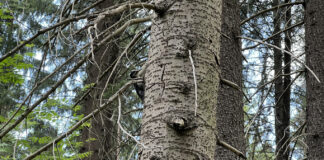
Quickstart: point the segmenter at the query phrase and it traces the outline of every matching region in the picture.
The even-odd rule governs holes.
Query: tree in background
[[[115,80],[116,74],[110,75],[112,69],[107,70],[109,73],[102,77],[99,77],[106,72],[107,68],[113,65],[119,55],[118,41],[113,43],[108,43],[99,47],[92,51],[94,56],[88,61],[86,69],[87,77],[85,83],[90,86],[97,82],[96,86],[84,99],[82,110],[82,114],[87,115],[100,106],[103,92],[105,85],[111,86]],[[90,152],[91,155],[84,159],[95,160],[110,159],[112,160],[117,158],[113,148],[116,147],[116,128],[114,125],[112,117],[113,113],[113,109],[106,109],[99,114],[94,117],[90,122],[90,126],[82,129],[81,136],[81,141],[84,143],[80,150],[81,153]],[[116,15],[114,16],[110,16],[102,19],[92,29],[96,32],[100,33],[107,29],[113,25],[119,20],[120,16]],[[98,5],[98,10],[102,10],[110,7],[114,5],[114,0],[105,0]],[[105,38],[103,36],[98,37],[98,42]],[[94,34],[89,36],[97,36]]]
[[[221,32],[226,36],[221,36],[220,54],[220,58],[221,80],[218,93],[218,100],[216,110],[216,117],[217,135],[223,140],[244,153],[245,149],[244,128],[243,96],[242,91],[242,74],[243,64],[242,66],[243,57],[241,53],[241,43],[239,38],[240,34],[240,16],[239,3],[234,0],[223,0],[222,9],[222,21]],[[215,160],[229,160],[236,159],[237,155],[221,146],[216,146]],[[234,83],[234,87],[232,83]]]
[[[208,18],[222,13],[210,14],[202,6],[219,6],[233,2],[228,0],[217,4],[208,4],[211,2],[159,0],[141,2],[135,1],[114,1],[114,5],[98,7],[105,0],[95,1],[61,0],[47,3],[53,5],[55,14],[43,16],[32,13],[29,18],[41,22],[37,29],[26,30],[19,35],[25,35],[17,39],[15,30],[2,37],[10,39],[9,34],[16,39],[16,47],[2,43],[7,47],[6,51],[0,53],[0,62],[8,68],[7,61],[18,55],[28,59],[26,51],[35,43],[36,54],[28,57],[32,60],[38,60],[36,67],[27,70],[16,69],[15,75],[22,73],[24,88],[18,86],[25,94],[8,96],[16,105],[8,115],[1,117],[0,139],[8,146],[1,156],[9,158],[32,159],[91,159],[97,157],[96,150],[100,153],[99,158],[106,158],[110,155],[117,159],[142,159],[150,158],[155,159],[168,156],[179,156],[180,152],[193,156],[214,158],[216,144],[224,146],[237,154],[238,150],[223,143],[224,134],[217,140],[213,129],[217,128],[216,116],[205,117],[216,113],[216,95],[207,96],[201,94],[205,91],[215,94],[218,81],[206,82],[210,77],[225,74],[221,72],[222,59],[215,48],[234,49],[238,38],[242,39],[244,60],[243,73],[244,86],[234,78],[240,74],[226,78],[219,78],[223,87],[231,86],[244,91],[247,98],[252,103],[245,103],[244,107],[247,153],[248,159],[274,159],[278,156],[275,143],[274,107],[276,103],[274,86],[277,79],[273,71],[274,62],[272,53],[274,49],[284,56],[280,59],[285,63],[286,53],[291,55],[291,71],[279,68],[284,75],[291,75],[291,132],[288,143],[290,148],[289,158],[301,159],[305,157],[303,142],[304,110],[305,101],[302,76],[305,70],[314,75],[311,69],[303,63],[303,21],[302,2],[294,1],[272,7],[272,1],[244,0],[240,1],[241,15],[241,36],[219,26],[226,27],[226,18]],[[291,27],[286,21],[274,34],[273,13],[278,9],[287,10],[292,6]],[[98,56],[100,50],[113,44],[119,47],[114,61],[104,65]],[[273,45],[273,38],[277,35],[287,38],[287,31],[291,31],[292,46],[284,50],[281,44]],[[131,85],[138,89],[145,81],[146,89],[144,107],[139,102]],[[85,98],[101,102],[83,114],[80,106],[88,102]],[[106,30],[99,27],[102,22],[117,15],[121,17]],[[117,142],[107,148],[100,145],[105,143],[107,133]],[[114,128],[112,132],[105,132],[105,128],[101,128],[110,118]],[[80,141],[80,135],[89,129],[96,132]],[[209,131],[205,124],[210,124],[213,135],[201,133],[197,134],[196,131]],[[224,41],[218,44],[214,37],[207,36],[220,34]],[[204,150],[206,142],[200,138],[208,139],[211,147]],[[104,78],[111,77],[112,81],[104,80],[98,82],[98,76]],[[213,109],[205,109],[212,112],[203,115],[203,110],[211,105]],[[151,41],[150,55],[146,57],[149,41]],[[33,1],[35,7],[41,5],[43,1]],[[136,75],[130,77],[131,70],[139,70]],[[233,17],[226,9],[222,15]],[[91,76],[85,77],[86,73],[96,75],[90,82]],[[234,96],[242,97],[240,92],[233,91]],[[166,114],[159,114],[149,109],[153,108]],[[230,19],[228,25],[235,25],[236,21]],[[207,16],[191,19],[194,15],[206,15]],[[107,81],[107,87],[101,87],[102,81]],[[219,127],[220,134],[228,128]],[[221,44],[229,41],[229,46],[221,46]],[[235,56],[231,60],[237,60],[243,56]],[[239,148],[232,140],[229,136],[229,142]],[[281,75],[283,85],[287,84]],[[284,12],[280,12],[280,17],[284,17]],[[196,145],[187,147],[190,142]],[[3,93],[8,90],[17,88],[6,88]],[[91,147],[82,151],[84,146]],[[2,80],[9,80],[7,75]],[[10,63],[13,69],[16,64]],[[150,145],[156,148],[145,148]],[[192,11],[182,10],[192,8]],[[213,24],[220,25],[216,28]],[[0,86],[5,86],[2,81]],[[280,24],[284,23],[282,18]],[[143,122],[141,127],[139,121]],[[210,7],[215,12],[215,8]]]
[[[323,86],[324,78],[324,27],[323,29],[324,21],[324,14],[323,10],[324,6],[324,1],[318,0],[306,1],[306,13],[305,17],[306,23],[305,27],[306,43],[306,62],[309,67],[313,70],[318,77],[321,82],[319,83],[315,76],[308,72],[307,71],[306,82],[307,86],[306,87],[307,104],[306,121],[307,125],[306,134],[306,143],[308,148],[307,155],[307,159],[312,160],[322,159],[324,155],[324,146],[323,148],[324,140],[324,84]]]
[[[288,150],[289,142],[288,142],[290,131],[289,127],[290,119],[290,98],[289,100],[290,92],[289,83],[290,65],[289,66],[290,61],[289,57],[287,53],[283,53],[280,49],[274,48],[273,52],[274,54],[274,59],[275,81],[274,85],[275,91],[275,124],[276,146],[276,160],[288,160],[289,156],[289,148]],[[287,13],[289,11],[283,12],[283,9],[274,10],[274,18],[273,22],[274,30],[273,34],[280,32],[282,23],[283,25],[284,19],[281,17],[282,13]],[[273,44],[281,49],[282,38],[281,34],[277,34],[273,39]],[[279,0],[274,0],[272,8],[281,4]],[[285,42],[289,43],[289,38],[285,37]],[[289,65],[287,66],[283,66],[283,61]],[[289,46],[284,47],[286,50]],[[286,24],[291,24],[290,22]],[[284,96],[286,98],[281,98]],[[284,60],[285,57],[285,62]]]

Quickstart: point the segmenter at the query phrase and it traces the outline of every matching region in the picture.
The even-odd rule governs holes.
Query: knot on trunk
[[[161,158],[157,156],[154,155],[150,157],[150,160],[161,160]]]
[[[165,0],[158,0],[154,2],[155,8],[156,8],[155,11],[159,17],[163,17],[165,14],[165,12],[177,1]]]
[[[197,128],[198,125],[194,122],[194,116],[170,116],[166,118],[166,121],[169,127],[173,129],[178,132],[182,132],[187,131],[192,129]]]

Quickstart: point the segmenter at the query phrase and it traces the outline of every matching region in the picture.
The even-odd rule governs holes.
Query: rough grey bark
[[[144,106],[141,135],[141,142],[147,147],[143,149],[140,160],[154,160],[201,159],[210,160],[214,158],[216,142],[215,130],[216,128],[216,119],[215,108],[217,101],[217,94],[219,82],[219,69],[218,62],[220,39],[220,33],[216,30],[220,30],[221,22],[221,0],[205,0],[203,1],[191,0],[178,1],[174,0],[156,0],[155,3],[160,9],[157,16],[153,21],[152,26],[150,48],[148,60],[148,66],[145,75],[145,91]],[[195,114],[195,86],[192,65],[190,59],[191,52],[194,63],[197,80],[198,104],[196,115]]]
[[[222,23],[221,32],[230,37],[231,39],[221,35],[220,58],[221,77],[225,79],[229,80],[235,83],[241,87],[242,85],[242,71],[243,67],[242,62],[243,59],[240,51],[241,47],[241,41],[235,37],[240,35],[240,9],[237,0],[223,0],[222,17]],[[241,92],[225,84],[221,83],[219,87],[218,96],[218,100],[216,110],[217,128],[217,132],[220,139],[228,143],[242,152],[245,153],[244,125],[243,104],[243,96]],[[216,146],[216,151],[215,160],[230,160],[237,159],[238,156],[232,152],[220,146]]]
[[[278,76],[277,77],[275,81],[275,103],[276,101],[275,108],[275,124],[276,146],[276,159],[279,160],[288,160],[289,156],[289,152],[285,152],[287,145],[285,145],[289,137],[289,127],[290,115],[289,108],[286,107],[284,103],[283,98],[281,98],[284,92],[284,78],[282,77],[283,71],[283,67],[282,65],[283,61],[283,57],[281,51],[277,49],[274,49],[274,64],[275,76]],[[280,31],[281,20],[280,18],[281,14],[281,9],[278,9],[274,11],[274,33],[276,33]],[[279,34],[273,38],[273,43],[277,46],[281,47],[281,35]],[[273,2],[273,6],[276,6],[280,4],[278,0],[274,0]],[[287,101],[287,94],[285,97]],[[287,68],[284,70],[287,71]]]
[[[84,144],[83,145],[80,150],[81,153],[88,152],[90,151],[92,153],[90,157],[84,158],[90,160],[116,160],[116,154],[112,151],[113,147],[116,147],[115,143],[116,131],[113,122],[109,119],[112,115],[112,110],[105,110],[99,114],[92,119],[90,128],[86,127],[82,130],[81,135],[81,139]],[[95,50],[94,56],[95,62],[88,63],[86,68],[87,78],[85,82],[87,84],[95,83],[97,79],[107,67],[111,66],[118,56],[118,47],[115,43],[111,43],[106,45],[101,46]],[[99,99],[106,82],[110,73],[107,73],[101,80],[93,91],[84,99],[82,114],[87,115],[97,108],[98,108],[100,103]],[[111,16],[104,19],[98,23],[97,28],[99,33],[113,24],[118,21],[119,17],[117,16]],[[106,0],[99,5],[101,9],[114,5],[114,0]],[[99,37],[100,40],[105,37]],[[98,65],[101,69],[99,71]]]
[[[324,5],[324,0],[308,0],[306,4],[306,10],[305,21],[306,23],[305,27],[306,31],[306,63],[315,73],[322,83],[320,83],[309,73],[307,73],[306,80],[306,98],[307,102],[306,117],[307,125],[306,136],[306,143],[308,147],[308,152],[307,156],[309,160],[319,160],[323,159],[324,155],[324,90],[324,26],[324,11],[323,13]]]

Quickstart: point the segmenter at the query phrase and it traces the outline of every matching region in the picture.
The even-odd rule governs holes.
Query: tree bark
[[[221,77],[227,80],[229,80],[235,83],[241,87],[242,85],[242,71],[243,67],[242,62],[243,59],[240,51],[241,47],[241,41],[235,37],[240,35],[240,9],[237,0],[223,0],[222,17],[222,25],[221,29],[223,34],[227,35],[230,39],[224,36],[221,36],[220,59]],[[217,132],[220,139],[228,143],[237,149],[238,149],[245,154],[244,126],[243,103],[243,96],[241,92],[236,89],[229,86],[225,84],[221,83],[219,87],[218,96],[218,100],[216,110],[217,118]],[[220,146],[216,146],[216,151],[215,160],[230,160],[237,159],[238,156],[231,151],[227,150]]]
[[[116,130],[113,122],[109,119],[112,115],[112,110],[104,110],[90,121],[91,126],[83,128],[81,134],[81,138],[83,145],[80,150],[81,153],[87,152],[91,152],[91,155],[84,159],[93,160],[115,160],[116,156],[115,152],[112,152],[113,147],[116,147],[115,141],[116,133],[115,135]],[[95,62],[88,63],[86,68],[87,78],[85,82],[87,84],[95,83],[97,79],[107,67],[111,66],[118,56],[118,46],[114,43],[109,43],[109,44],[101,46],[94,51],[94,58]],[[108,73],[102,79],[91,93],[84,100],[82,114],[87,115],[99,107],[100,103],[100,97],[106,82],[110,73]],[[98,23],[97,28],[97,32],[99,33],[118,21],[119,16],[111,16],[104,19]],[[114,0],[106,0],[100,4],[98,9],[106,8],[114,4]],[[104,38],[106,37],[99,37],[99,41]]]
[[[287,145],[287,141],[289,138],[289,127],[290,115],[289,109],[285,105],[282,96],[284,93],[284,79],[281,75],[283,74],[283,67],[282,65],[283,61],[283,57],[281,51],[277,49],[274,49],[274,64],[275,76],[277,76],[276,80],[275,81],[275,124],[276,146],[276,159],[279,160],[288,160],[289,156],[289,152],[285,152]],[[276,33],[280,31],[280,26],[282,21],[280,18],[281,9],[278,9],[274,11],[274,33]],[[273,38],[274,45],[280,47],[281,45],[281,35],[278,35]],[[278,0],[274,0],[273,2],[273,6],[276,6],[280,4]],[[287,95],[285,95],[286,101],[287,99]],[[287,71],[287,69],[284,70]]]
[[[141,135],[141,141],[145,146],[139,159],[144,160],[169,159],[167,160],[186,159],[213,159],[215,154],[216,138],[215,132],[216,126],[216,118],[215,107],[217,103],[217,94],[219,82],[219,68],[220,32],[221,20],[220,16],[221,12],[221,0],[213,0],[199,1],[187,0],[183,1],[169,0],[156,0],[155,4],[159,8],[157,17],[153,21],[150,42],[150,51],[148,57],[148,66],[144,77],[145,83],[145,91],[144,106]],[[197,91],[198,99],[196,109],[195,102],[195,91]],[[193,75],[193,65],[196,70]],[[191,57],[194,61],[192,66]],[[197,83],[195,83],[195,76]]]
[[[305,28],[306,40],[306,63],[315,73],[318,77],[321,82],[320,84],[311,73],[307,73],[306,78],[306,98],[307,102],[306,117],[307,124],[306,135],[306,143],[308,147],[308,151],[307,156],[309,160],[318,160],[323,159],[324,155],[324,89],[324,26],[324,14],[323,10],[324,6],[324,0],[308,0],[306,4],[306,16],[305,14],[306,22]]]

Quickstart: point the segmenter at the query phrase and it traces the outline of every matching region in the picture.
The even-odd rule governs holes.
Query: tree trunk
[[[116,130],[115,131],[113,122],[109,119],[112,115],[112,110],[105,110],[91,120],[91,126],[83,128],[81,135],[81,139],[84,144],[80,151],[81,153],[88,152],[92,152],[91,156],[86,158],[90,160],[115,160],[116,158],[115,152],[112,152],[113,147],[116,147],[114,138]],[[96,83],[97,79],[107,67],[111,66],[118,56],[118,47],[115,43],[111,43],[106,45],[101,46],[94,51],[95,62],[88,63],[86,69],[87,75],[86,84]],[[100,97],[106,82],[110,73],[109,73],[104,77],[103,77],[96,87],[85,99],[83,106],[83,114],[87,115],[100,106]],[[97,28],[97,32],[99,33],[113,24],[118,21],[119,17],[117,16],[110,16],[98,23]],[[106,0],[100,4],[99,10],[113,5],[115,1],[111,0]],[[99,37],[99,40],[105,38],[103,37]]]
[[[307,73],[306,80],[306,88],[307,92],[306,94],[307,102],[306,117],[307,125],[306,136],[306,141],[308,148],[308,152],[307,156],[309,160],[318,160],[323,159],[324,155],[324,90],[324,26],[324,14],[323,10],[324,6],[324,0],[311,0],[306,2],[306,27],[305,25],[306,33],[306,63],[315,73],[318,77],[322,83],[319,83],[311,73]]]
[[[283,123],[284,127],[281,128],[285,129],[283,131],[284,135],[281,141],[285,143],[280,146],[282,148],[276,147],[280,149],[279,154],[280,154],[277,159],[288,160],[290,152],[289,144],[290,128],[289,130],[290,122],[290,104],[291,98],[290,100],[291,89],[290,85],[291,81],[291,75],[290,77],[291,69],[291,64],[290,66],[291,61],[291,57],[288,53],[284,53],[284,67],[283,72],[285,75],[283,79],[283,94],[282,92],[283,107],[282,111],[283,119],[281,120]],[[285,46],[285,50],[290,51],[291,51],[291,38],[292,38],[291,34],[291,30],[289,30],[285,32],[285,37],[284,42]],[[291,8],[289,5],[286,9],[285,18],[285,26],[287,27],[291,26]],[[285,3],[289,3],[291,1],[289,0],[285,0]]]
[[[241,45],[240,40],[235,37],[240,36],[240,19],[238,2],[235,0],[223,0],[222,17],[222,25],[221,29],[223,33],[231,38],[231,40],[224,36],[221,36],[221,40],[220,57],[221,61],[220,65],[221,71],[221,77],[224,79],[229,80],[235,83],[241,87],[242,85],[242,64]],[[219,85],[217,108],[216,106],[217,131],[219,138],[224,141],[243,152],[245,151],[244,128],[243,101],[243,96],[241,92],[225,84],[221,83],[220,87]],[[215,160],[230,160],[237,159],[238,156],[231,151],[227,150],[220,146],[217,146]]]
[[[275,124],[276,146],[276,159],[279,160],[288,160],[289,152],[285,152],[287,145],[284,145],[286,144],[289,137],[289,124],[290,118],[289,114],[290,114],[289,110],[284,104],[283,98],[281,98],[284,92],[284,78],[282,78],[283,70],[282,65],[283,61],[283,57],[281,51],[277,49],[274,49],[274,64],[275,76],[277,77],[275,81]],[[274,11],[274,33],[276,33],[280,31],[281,20],[280,17],[281,9],[278,9]],[[281,35],[279,34],[273,38],[274,41],[274,45],[280,47],[281,45]],[[274,0],[273,2],[273,6],[276,6],[280,4],[278,0]],[[287,94],[286,97],[287,99]]]
[[[140,160],[152,160],[159,159],[163,160],[192,159],[213,159],[215,154],[216,138],[215,132],[216,126],[216,118],[215,107],[217,103],[217,94],[219,82],[219,66],[218,59],[220,47],[220,32],[221,20],[220,16],[221,12],[221,0],[192,1],[156,0],[155,3],[160,9],[157,17],[153,20],[148,65],[144,78],[145,82],[145,90],[144,109],[141,134],[141,140],[144,146]],[[197,108],[195,104],[195,91],[197,91]],[[196,69],[193,75],[193,68]]]

